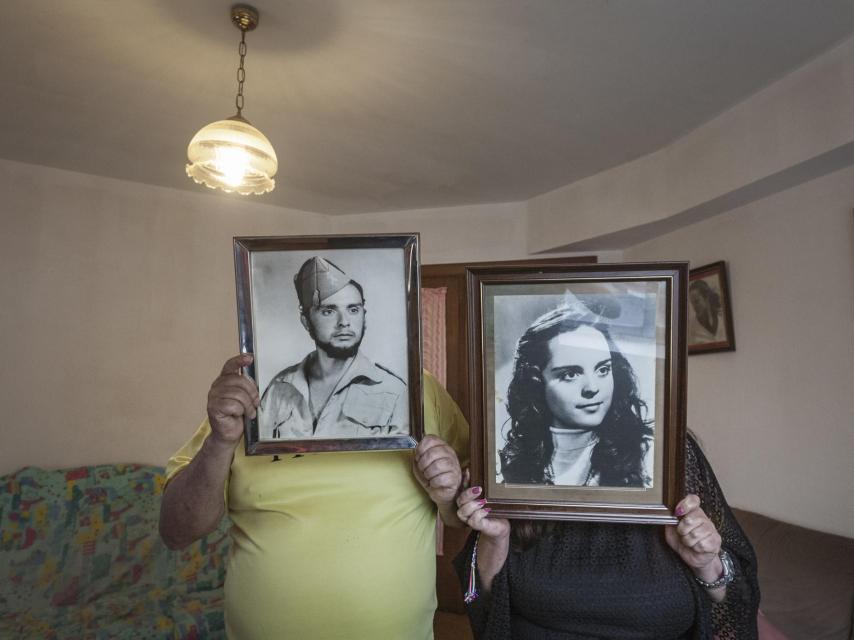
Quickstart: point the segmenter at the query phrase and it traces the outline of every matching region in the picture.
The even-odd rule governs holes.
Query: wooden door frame
[[[542,265],[567,265],[598,262],[595,255],[546,259],[422,265],[421,270],[421,288],[447,287],[445,315],[446,335],[446,389],[469,420],[470,418],[468,371],[468,337],[466,283],[466,267],[504,267]],[[443,539],[442,545],[443,553],[437,557],[437,573],[436,584],[438,611],[465,614],[462,593],[451,561],[463,548],[469,529],[445,528],[439,532]]]
[[[470,267],[506,267],[540,265],[569,265],[583,263],[597,263],[597,256],[587,256],[559,257],[542,259],[439,264],[429,264],[421,266],[421,288],[447,287],[445,316],[446,330],[446,388],[468,419],[470,410],[469,399],[467,353],[468,349],[466,288],[465,268]]]

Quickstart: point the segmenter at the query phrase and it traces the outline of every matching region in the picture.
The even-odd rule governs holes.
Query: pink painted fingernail
[[[491,508],[485,508],[484,507],[483,512],[487,514],[490,512],[491,512]]]
[[[478,486],[471,488],[471,493],[474,495],[478,495],[481,493],[482,489],[482,488]]]
[[[486,503],[487,501],[484,499],[482,499],[477,501],[478,506],[483,507]]]
[[[676,516],[680,517],[684,515],[685,511],[684,512],[684,508],[682,505],[678,505],[675,511]]]

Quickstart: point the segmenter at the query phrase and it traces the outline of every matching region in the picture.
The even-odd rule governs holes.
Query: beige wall
[[[52,467],[123,461],[162,463],[203,417],[206,390],[222,361],[237,348],[231,241],[232,235],[421,231],[424,263],[525,258],[525,228],[519,205],[492,205],[335,218],[259,205],[249,200],[187,193],[0,161],[0,188],[4,194],[0,223],[2,260],[0,325],[6,365],[0,396],[5,415],[0,424],[0,474],[28,465]],[[851,393],[854,362],[854,169],[847,169],[627,250],[625,260],[686,259],[698,265],[724,258],[730,265],[738,352],[689,357],[689,410],[691,426],[700,434],[732,503],[820,529],[850,534],[854,527],[854,507],[847,490],[854,482],[850,458],[854,448],[854,401]],[[620,253],[600,254],[602,260],[620,260]]]
[[[206,390],[223,360],[237,348],[231,236],[421,231],[423,263],[518,259],[555,248],[624,246],[627,237],[658,237],[625,251],[625,260],[688,259],[696,265],[723,259],[730,263],[738,351],[689,358],[689,412],[692,426],[702,437],[727,492],[736,505],[836,533],[854,532],[854,504],[847,491],[854,483],[854,385],[854,219],[854,169],[833,170],[854,163],[854,42],[853,38],[672,145],[649,156],[526,202],[336,217],[268,207],[259,200],[158,188],[0,160],[0,260],[0,322],[5,370],[0,387],[0,475],[27,464],[54,467],[124,461],[163,463],[203,417]],[[622,251],[599,252],[601,261],[620,261]]]
[[[640,158],[530,199],[529,247],[535,252],[560,248],[577,250],[630,245],[650,239],[690,222],[709,217],[854,163],[854,38],[849,38],[819,57],[665,147]]]
[[[792,522],[850,536],[854,530],[854,376],[854,168],[849,168],[632,248],[624,252],[625,260],[684,259],[697,266],[724,259],[728,263],[737,351],[688,357],[689,424],[700,436],[731,503]]]
[[[203,413],[206,388],[222,359],[237,348],[231,236],[242,232],[278,233],[319,229],[318,216],[257,205],[248,207],[232,199],[189,194],[14,163],[0,161],[0,192],[4,193],[0,218],[0,249],[2,256],[0,331],[6,363],[0,393],[4,416],[0,424],[0,474],[24,465],[61,466],[105,462],[165,462],[166,456],[192,429]]]
[[[5,363],[0,394],[3,417],[0,421],[0,475],[26,465],[53,467],[112,462],[162,463],[192,433],[204,414],[206,391],[224,359],[238,349],[231,240],[234,235],[287,235],[317,233],[421,232],[423,263],[526,258],[523,204],[488,205],[338,218],[266,206],[249,199],[171,190],[0,160],[0,254],[2,258],[0,327]]]

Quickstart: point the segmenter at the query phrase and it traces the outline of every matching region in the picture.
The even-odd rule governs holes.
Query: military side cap
[[[351,278],[333,263],[319,256],[315,256],[305,261],[294,278],[295,287],[301,306],[306,310],[317,305],[324,299],[343,289],[351,282]]]

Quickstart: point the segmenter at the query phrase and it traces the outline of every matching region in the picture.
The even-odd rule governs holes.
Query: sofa
[[[159,503],[164,481],[163,468],[138,465],[102,465],[55,471],[27,467],[0,480],[0,638],[18,638],[80,640],[163,638],[224,638],[222,598],[229,525],[224,521],[218,530],[183,550],[169,551],[158,537]]]
[[[135,465],[102,465],[51,471],[29,467],[0,478],[0,638],[25,638],[77,640],[164,638],[211,639],[224,638],[223,587],[229,541],[227,520],[216,531],[181,551],[169,551],[159,538],[157,525],[164,478],[162,467]],[[747,511],[734,511],[753,544],[759,560],[761,592],[760,638],[799,640],[854,640],[854,539],[803,528]],[[434,626],[437,640],[467,640],[472,637],[451,561],[465,542],[466,530],[445,529],[443,554],[437,558],[437,609]]]
[[[733,509],[735,515],[754,547],[758,559],[761,602],[760,631],[766,626],[766,635],[771,638],[773,631],[767,630],[768,622],[789,640],[854,640],[854,539],[798,526],[745,510]]]
[[[93,466],[52,471],[30,467],[0,478],[0,639],[89,640],[162,638],[215,640],[224,637],[223,588],[229,543],[228,522],[224,520],[216,531],[179,552],[167,549],[158,536],[160,498],[165,480],[163,467],[130,464]],[[453,594],[441,599],[435,626],[437,639],[468,637],[468,622]],[[462,530],[447,530],[446,551],[454,553],[463,534]]]

